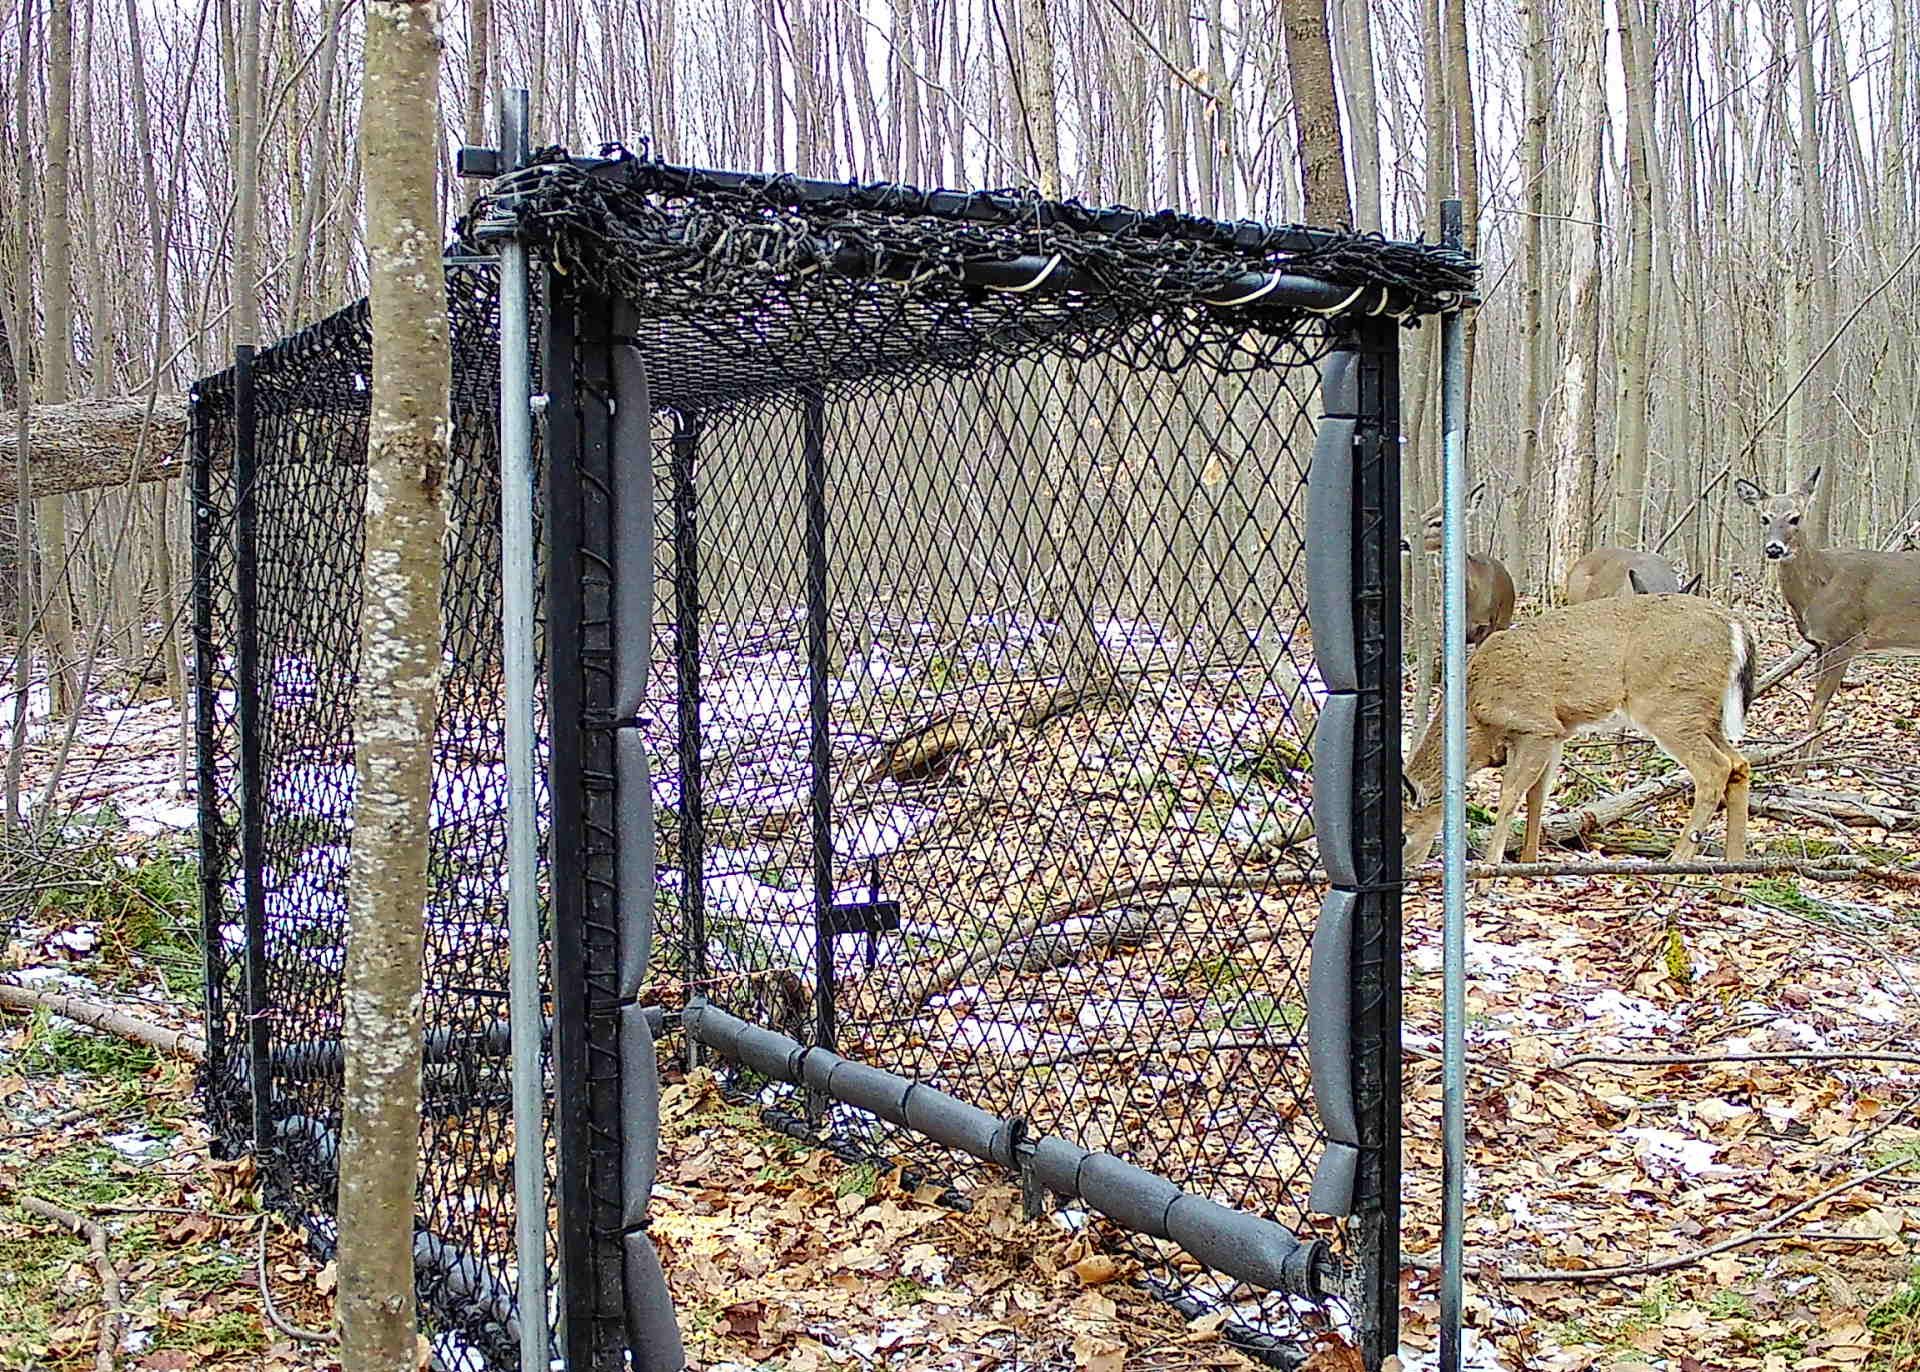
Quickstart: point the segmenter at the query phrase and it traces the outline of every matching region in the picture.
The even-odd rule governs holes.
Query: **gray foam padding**
[[[645,1217],[657,1170],[659,1143],[659,1092],[658,1063],[653,1034],[643,1007],[625,1006],[620,1009],[623,1226],[639,1225]]]
[[[1167,1213],[1168,1237],[1208,1267],[1227,1272],[1266,1289],[1313,1294],[1296,1285],[1306,1280],[1305,1265],[1297,1261],[1302,1245],[1295,1234],[1275,1222],[1225,1207],[1203,1197],[1182,1195]]]
[[[1309,476],[1306,539],[1309,617],[1316,661],[1329,691],[1350,692],[1358,688],[1354,595],[1353,450],[1355,423],[1352,419],[1330,418],[1322,421],[1315,444]]]
[[[1092,1154],[1085,1149],[1058,1138],[1044,1138],[1035,1145],[1030,1161],[1034,1172],[1046,1187],[1059,1195],[1078,1196],[1080,1187],[1079,1176],[1080,1168]]]
[[[611,376],[616,404],[611,426],[614,565],[613,606],[613,707],[617,718],[631,718],[643,708],[651,655],[651,628],[654,596],[652,411],[647,374],[639,348],[617,343],[611,349]],[[634,308],[623,302],[615,307],[614,333],[631,337],[645,326]]]
[[[1081,1196],[1088,1205],[1127,1227],[1154,1237],[1167,1237],[1166,1217],[1173,1202],[1183,1194],[1177,1185],[1109,1154],[1095,1153],[1088,1156],[1078,1169]]]
[[[625,1310],[631,1358],[629,1365],[636,1372],[680,1372],[687,1364],[673,1303],[657,1254],[648,1236],[642,1232],[623,1235]]]
[[[1351,953],[1355,911],[1359,898],[1354,892],[1334,889],[1324,897],[1312,940],[1307,1006],[1308,1043],[1312,1090],[1323,1131],[1335,1142],[1358,1144],[1359,1134],[1352,1085],[1351,1031],[1352,1005]]]
[[[1359,410],[1359,380],[1358,353],[1346,350],[1331,352],[1322,364],[1321,387],[1322,413],[1327,416],[1356,416]]]
[[[830,1094],[835,1098],[896,1125],[908,1124],[908,1096],[919,1088],[896,1074],[855,1062],[843,1061],[832,1072]]]
[[[907,1125],[943,1144],[966,1151],[974,1156],[1011,1165],[1014,1160],[1008,1126],[997,1117],[936,1090],[923,1087],[909,1094],[906,1101]]]
[[[645,983],[651,954],[654,924],[656,851],[649,764],[645,740],[637,729],[620,729],[615,734],[615,801],[619,840],[616,846],[616,875],[620,904],[618,995],[623,1001],[633,999]]]
[[[1313,743],[1314,768],[1313,825],[1321,860],[1332,886],[1357,886],[1357,866],[1352,819],[1354,758],[1359,698],[1352,694],[1332,695],[1323,702]]]
[[[1352,1211],[1360,1153],[1355,1146],[1343,1143],[1329,1143],[1317,1167],[1309,1198],[1309,1212],[1332,1217],[1345,1217]]]

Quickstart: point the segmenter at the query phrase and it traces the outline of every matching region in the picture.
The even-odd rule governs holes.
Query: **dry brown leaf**
[[[1124,1269],[1121,1261],[1107,1254],[1093,1254],[1073,1264],[1072,1270],[1082,1285],[1090,1287],[1105,1284],[1118,1278]]]

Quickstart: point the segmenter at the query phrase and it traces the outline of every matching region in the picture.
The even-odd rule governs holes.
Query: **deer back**
[[[1617,547],[1599,547],[1584,556],[1569,569],[1565,585],[1566,604],[1575,605],[1602,598],[1635,594],[1672,594],[1681,591],[1679,578],[1671,563],[1659,554]]]

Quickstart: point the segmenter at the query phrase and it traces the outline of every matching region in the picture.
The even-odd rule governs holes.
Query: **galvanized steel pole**
[[[1466,597],[1466,374],[1464,310],[1457,308],[1441,317],[1443,473],[1444,654],[1443,887],[1443,1164],[1439,1366],[1442,1372],[1457,1372],[1461,1368],[1465,1141],[1465,945]],[[1462,202],[1452,198],[1442,205],[1442,241],[1457,250],[1463,247]]]
[[[534,716],[535,651],[531,353],[528,256],[518,236],[503,240],[500,249],[500,417],[505,743],[508,784],[508,893],[514,1166],[521,1372],[548,1372],[550,1362],[547,1283],[547,1208],[545,1188],[543,1025],[540,971],[543,936],[538,905],[537,826],[534,791],[535,753]],[[500,104],[501,170],[511,171],[526,163],[529,92],[518,88],[505,94]]]

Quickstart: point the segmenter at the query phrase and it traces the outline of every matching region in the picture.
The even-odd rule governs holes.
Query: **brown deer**
[[[1847,664],[1861,652],[1920,653],[1920,554],[1819,547],[1802,525],[1822,470],[1817,465],[1796,489],[1772,495],[1745,478],[1735,482],[1736,496],[1758,513],[1764,556],[1778,567],[1780,587],[1800,635],[1818,651],[1809,729],[1817,736],[1828,704],[1842,683]]]
[[[1674,566],[1660,554],[1615,547],[1599,547],[1584,556],[1568,571],[1565,586],[1566,603],[1572,605],[1606,597],[1633,594],[1688,594],[1696,591],[1702,578],[1698,574],[1683,587]]]
[[[1750,766],[1737,748],[1755,686],[1757,639],[1746,621],[1702,598],[1671,594],[1607,598],[1551,611],[1492,637],[1470,658],[1467,677],[1467,776],[1490,765],[1502,767],[1501,795],[1486,861],[1497,865],[1505,856],[1510,820],[1523,794],[1528,805],[1521,861],[1537,861],[1543,808],[1553,790],[1563,746],[1572,736],[1626,721],[1648,735],[1689,773],[1696,789],[1690,820],[1671,853],[1676,861],[1694,857],[1709,821],[1724,799],[1728,813],[1727,858],[1744,857]],[[1442,825],[1443,716],[1435,713],[1405,769],[1404,864],[1409,869],[1425,860]]]
[[[1478,556],[1469,552],[1466,559],[1467,583],[1467,645],[1472,648],[1494,633],[1508,628],[1513,623],[1515,604],[1515,585],[1507,569],[1495,558]],[[1422,550],[1430,556],[1437,556],[1442,552],[1443,529],[1442,506],[1434,505],[1422,520]],[[1469,496],[1468,516],[1476,509],[1485,487],[1481,484]],[[1403,538],[1402,551],[1411,552],[1411,545]]]

